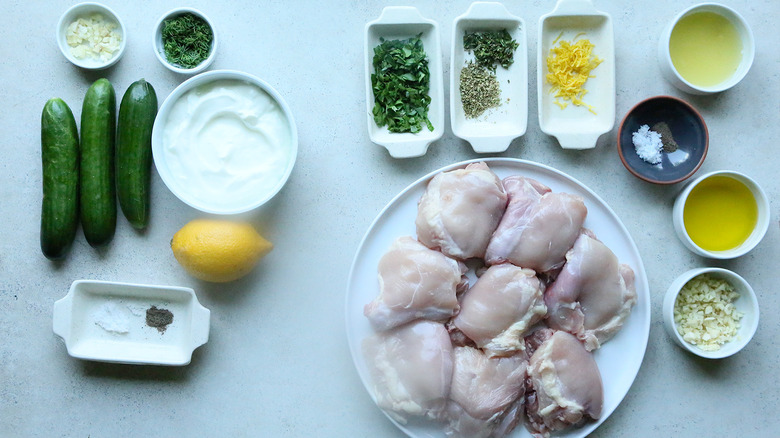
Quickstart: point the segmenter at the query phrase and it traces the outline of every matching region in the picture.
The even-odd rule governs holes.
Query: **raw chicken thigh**
[[[560,431],[579,424],[588,418],[599,419],[603,404],[603,387],[600,373],[592,354],[586,350],[579,340],[570,334],[562,331],[555,331],[547,340],[538,347],[530,359],[528,370],[528,389],[526,397],[527,428],[537,437],[548,437],[550,432]]]
[[[406,423],[410,417],[427,417],[438,420],[442,417],[451,387],[453,368],[453,350],[448,334],[442,323],[423,320],[419,320],[388,331],[372,335],[364,340],[363,345],[364,356],[372,377],[373,391],[377,405],[399,422]]]
[[[509,199],[506,211],[490,241],[486,253],[486,262],[490,265],[508,261],[518,266],[544,273],[560,268],[565,262],[565,254],[572,246],[580,232],[588,211],[581,197],[566,193],[553,192],[546,186],[532,179],[519,176],[511,176],[504,179],[503,183]]]
[[[475,257],[483,257],[490,238],[506,209],[507,197],[500,180],[485,163],[470,163],[466,168],[440,173],[432,178],[419,202],[417,216],[415,221],[418,239],[429,248],[438,249],[446,255],[463,260]]]
[[[388,252],[383,255],[378,264],[379,295],[364,307],[364,313],[374,328],[379,331],[386,330],[419,318],[443,321],[457,314],[459,307],[457,292],[465,289],[468,283],[464,275],[466,268],[464,264],[428,248],[412,238],[406,236],[397,239],[391,246]]]
[[[548,309],[548,325],[552,328],[569,332],[585,342],[585,346],[590,352],[613,337],[621,328],[637,299],[634,281],[634,274],[630,267],[620,263],[612,251],[587,231],[582,233],[566,256],[567,261],[557,278],[548,288],[545,293],[545,299]]]
[[[447,436],[470,438],[502,437],[509,433],[522,418],[526,376],[527,360],[522,353],[510,357],[496,358],[488,358],[480,350],[469,347],[455,347],[454,352],[454,366],[450,399],[447,409],[448,426],[446,430]]]
[[[476,344],[479,348],[484,348],[488,356],[507,356],[524,349],[523,334],[534,324],[545,316],[544,289],[540,281],[532,270],[520,268],[510,264],[502,264],[489,267],[470,289],[466,292],[461,301],[461,309],[452,324]]]

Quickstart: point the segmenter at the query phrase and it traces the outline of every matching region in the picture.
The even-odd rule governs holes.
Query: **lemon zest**
[[[552,86],[550,92],[555,93],[553,102],[562,109],[566,108],[570,102],[577,106],[585,106],[591,113],[596,114],[594,107],[584,102],[583,97],[588,93],[584,86],[589,77],[596,77],[590,74],[603,60],[591,54],[595,46],[587,39],[577,40],[583,33],[578,34],[572,39],[577,41],[573,43],[565,40],[560,40],[562,33],[552,42],[557,46],[552,47],[546,61],[548,70],[546,77],[547,82]]]

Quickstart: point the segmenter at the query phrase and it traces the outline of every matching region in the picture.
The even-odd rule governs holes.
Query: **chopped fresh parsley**
[[[374,48],[373,64],[375,72],[370,76],[375,102],[372,113],[378,126],[387,126],[389,131],[397,133],[407,132],[416,133],[421,131],[423,124],[432,132],[434,128],[428,117],[428,110],[431,99],[428,94],[430,83],[430,75],[428,63],[420,35],[404,40],[385,40],[380,37],[380,44]]]
[[[478,64],[495,71],[496,63],[507,69],[513,62],[513,55],[519,44],[514,40],[506,29],[496,31],[491,31],[467,33],[463,37],[464,49],[473,51]]]
[[[174,18],[167,19],[163,22],[162,35],[163,47],[166,59],[173,64],[187,69],[196,67],[209,56],[213,39],[212,29],[202,18],[192,13],[187,12]]]

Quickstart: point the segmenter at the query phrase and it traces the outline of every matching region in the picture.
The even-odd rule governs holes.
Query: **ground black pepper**
[[[652,130],[660,134],[664,152],[670,153],[676,151],[678,147],[678,145],[674,139],[673,139],[671,131],[667,123],[663,122],[659,122],[652,126]]]
[[[173,322],[173,313],[166,309],[159,309],[153,305],[146,311],[146,322],[147,326],[153,327],[157,329],[160,333],[164,333],[167,328],[167,326]]]

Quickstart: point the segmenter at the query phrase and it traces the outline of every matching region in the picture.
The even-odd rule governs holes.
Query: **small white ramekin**
[[[665,28],[659,40],[658,53],[659,65],[663,76],[676,87],[685,92],[702,95],[717,93],[733,87],[743,79],[749,70],[753,62],[755,50],[755,43],[752,31],[746,21],[739,13],[727,6],[716,3],[700,3],[687,8],[675,16]],[[684,17],[697,12],[712,12],[726,18],[736,27],[742,42],[742,59],[734,74],[727,80],[717,85],[709,87],[704,87],[693,84],[682,77],[675,68],[671,58],[669,46],[672,31],[678,22]]]
[[[759,308],[755,293],[750,285],[744,278],[732,271],[715,267],[706,267],[687,271],[675,279],[669,287],[665,295],[663,305],[663,319],[664,325],[669,335],[675,343],[684,349],[700,357],[712,359],[718,359],[727,357],[737,353],[748,344],[757,330],[759,318]],[[688,281],[702,274],[707,274],[713,277],[723,279],[730,283],[739,296],[734,302],[736,309],[743,315],[740,321],[740,326],[734,339],[714,351],[706,351],[684,340],[677,330],[676,324],[674,320],[674,307],[678,294]]]
[[[673,209],[673,220],[674,228],[678,237],[687,248],[698,255],[715,259],[731,259],[744,255],[755,247],[763,238],[768,228],[770,220],[770,207],[768,197],[757,182],[746,175],[734,171],[722,170],[704,174],[688,184],[676,198]],[[720,251],[709,251],[698,246],[690,237],[684,225],[684,210],[685,204],[692,190],[704,180],[716,176],[724,176],[734,178],[745,184],[752,193],[757,205],[757,221],[752,233],[741,245],[731,249]]]
[[[217,33],[214,25],[205,14],[196,9],[185,7],[180,7],[172,10],[166,13],[159,18],[155,26],[155,31],[153,35],[153,48],[156,56],[163,66],[176,73],[192,75],[202,72],[206,69],[213,63],[216,56],[218,41]],[[168,19],[177,17],[186,13],[190,13],[204,20],[211,29],[213,37],[209,56],[197,66],[189,69],[175,65],[168,61],[165,55],[162,38],[162,32],[163,22]]]
[[[89,2],[77,4],[69,8],[60,18],[57,25],[57,37],[58,45],[63,55],[73,64],[81,68],[92,70],[99,70],[108,68],[116,64],[125,52],[127,37],[126,29],[121,19],[113,10],[106,6],[99,3]],[[117,24],[117,29],[121,37],[120,46],[110,59],[106,60],[91,58],[87,58],[79,59],[72,55],[71,48],[67,42],[67,29],[71,23],[82,17],[86,17],[96,13],[98,13],[104,16],[106,20],[111,21]]]

